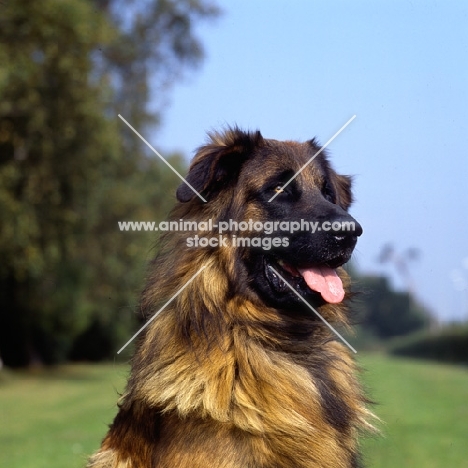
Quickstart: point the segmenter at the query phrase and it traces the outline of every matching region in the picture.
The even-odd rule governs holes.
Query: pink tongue
[[[330,303],[338,303],[342,301],[345,295],[341,279],[338,276],[334,269],[325,266],[316,267],[303,269],[298,269],[310,289],[319,292],[324,300]]]

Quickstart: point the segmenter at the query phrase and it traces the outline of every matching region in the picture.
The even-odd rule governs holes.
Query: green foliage
[[[109,41],[112,31],[99,15],[85,2],[56,1],[35,2],[9,2],[3,7],[0,23],[0,48],[8,66],[3,73],[0,90],[1,160],[0,180],[2,208],[2,228],[0,240],[0,254],[4,260],[0,266],[2,275],[12,274],[17,281],[42,277],[50,264],[56,263],[74,248],[72,240],[86,229],[81,222],[81,212],[86,209],[90,185],[97,184],[102,164],[108,163],[115,148],[108,139],[110,130],[102,114],[103,109],[98,87],[87,82],[91,66],[89,54],[97,45]]]
[[[354,274],[355,283],[353,289],[359,292],[353,301],[352,309],[363,335],[373,336],[380,340],[388,339],[393,337],[407,335],[428,326],[430,319],[429,313],[420,305],[414,299],[409,293],[394,291],[390,286],[387,278],[379,276],[361,276]]]
[[[403,356],[421,359],[433,360],[451,363],[464,364],[468,364],[468,326],[466,325],[452,326],[435,330],[426,331],[392,343],[391,350],[392,354],[399,356]]]
[[[165,166],[148,155],[141,142],[116,117],[120,112],[141,131],[158,118],[158,109],[151,113],[147,108],[151,78],[167,91],[170,82],[186,66],[199,63],[202,48],[193,33],[193,20],[214,15],[215,10],[201,1],[156,0],[144,2],[145,14],[137,10],[144,4],[125,6],[121,1],[49,0],[38,2],[19,0],[1,5],[0,28],[0,59],[3,65],[0,72],[0,355],[8,365],[26,365],[36,361],[53,363],[66,359],[88,330],[102,330],[101,338],[109,343],[108,349],[121,342],[135,323],[134,298],[142,281],[143,271],[153,237],[148,233],[120,233],[117,220],[155,220],[164,218],[173,201],[170,197],[179,181]],[[172,164],[183,170],[183,159],[173,155]]]
[[[71,333],[84,327],[90,310],[82,300],[88,271],[81,267],[80,251],[89,232],[88,204],[92,203],[93,189],[99,182],[102,170],[117,158],[116,147],[112,140],[112,127],[103,115],[104,106],[98,84],[88,81],[92,66],[90,52],[99,45],[111,41],[113,30],[86,2],[60,1],[28,2],[10,2],[3,8],[0,29],[1,50],[9,65],[3,76],[1,89],[0,122],[2,133],[0,152],[0,185],[1,215],[0,254],[3,260],[0,266],[0,273],[5,289],[2,306],[2,354],[6,362],[20,363],[36,357],[50,362],[63,355]],[[17,342],[17,350],[7,344]]]

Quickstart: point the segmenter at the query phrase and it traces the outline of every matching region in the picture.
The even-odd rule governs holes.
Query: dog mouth
[[[341,279],[335,270],[349,260],[349,255],[341,255],[318,265],[295,266],[281,259],[264,258],[264,263],[265,275],[272,287],[279,293],[289,292],[291,287],[302,296],[313,295],[329,303],[339,303],[344,299],[345,293]]]

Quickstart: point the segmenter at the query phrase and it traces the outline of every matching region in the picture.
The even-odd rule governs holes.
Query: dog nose
[[[355,247],[358,237],[363,233],[362,227],[355,219],[348,215],[346,216],[339,216],[333,220],[332,224],[333,232],[331,233],[335,242],[339,245],[344,246]]]
[[[346,239],[350,241],[356,241],[358,237],[362,235],[363,231],[362,227],[355,219],[348,215],[344,216],[339,216],[331,221],[331,225],[333,230],[332,234],[337,241],[343,241]]]

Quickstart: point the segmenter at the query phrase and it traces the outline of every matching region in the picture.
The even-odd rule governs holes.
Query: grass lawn
[[[115,413],[118,393],[124,389],[127,367],[119,365],[74,365],[48,370],[23,373],[0,371],[0,466],[8,468],[76,468],[86,466],[86,456],[96,449]],[[468,368],[409,361],[378,355],[358,355],[359,361],[366,370],[364,378],[372,396],[379,404],[374,410],[384,422],[381,426],[383,436],[364,441],[365,459],[369,468],[468,468]]]
[[[0,372],[0,467],[11,468],[76,468],[85,466],[87,456],[98,447],[116,411],[116,404],[118,393],[123,391],[126,379],[127,368],[123,366],[101,365],[75,365],[59,367],[53,370],[35,371],[26,373]]]
[[[358,360],[367,371],[363,376],[374,401],[378,402],[373,411],[384,421],[380,426],[384,437],[369,439],[364,442],[364,451],[368,467],[376,468],[468,468],[468,368],[372,355],[366,355]]]

